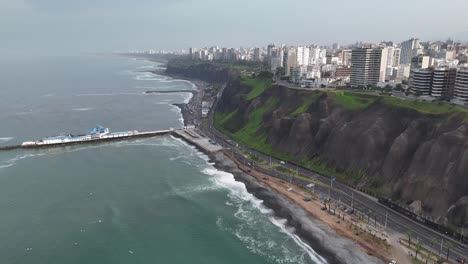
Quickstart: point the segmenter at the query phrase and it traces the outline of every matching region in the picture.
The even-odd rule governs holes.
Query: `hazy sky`
[[[0,0],[0,52],[46,52],[52,50],[61,51],[104,51],[138,49],[180,49],[192,46],[224,45],[232,47],[262,45],[271,42],[291,44],[327,44],[335,42],[352,43],[358,40],[367,41],[393,40],[400,41],[415,36],[423,39],[444,37],[454,33],[468,30],[468,21],[467,16],[468,0],[440,1],[436,0],[249,0],[76,0]]]

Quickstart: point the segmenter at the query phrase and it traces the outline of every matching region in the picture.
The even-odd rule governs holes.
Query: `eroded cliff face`
[[[330,167],[349,175],[347,181],[359,186],[385,189],[391,198],[410,204],[415,201],[421,201],[423,211],[442,223],[461,224],[468,219],[468,125],[461,114],[453,113],[434,115],[421,113],[413,109],[389,104],[378,98],[370,104],[358,109],[349,109],[338,102],[332,93],[313,91],[294,90],[279,86],[273,86],[254,99],[247,100],[245,95],[252,89],[238,80],[229,81],[216,111],[227,117],[223,122],[223,128],[233,134],[243,129],[251,120],[252,112],[262,108],[261,124],[254,133],[258,135],[266,135],[265,144],[270,144],[275,152],[287,153],[298,163],[303,160],[318,160]]]
[[[184,76],[190,78],[194,78],[202,80],[207,82],[218,83],[225,83],[232,77],[237,73],[231,70],[228,66],[224,65],[205,62],[194,63],[192,62],[188,63],[187,61],[183,60],[170,60],[167,65],[166,73]]]

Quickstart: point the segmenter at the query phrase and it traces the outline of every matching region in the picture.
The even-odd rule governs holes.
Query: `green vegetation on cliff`
[[[275,108],[279,101],[279,99],[271,98],[261,106],[257,108],[251,112],[248,118],[248,122],[244,124],[242,128],[234,132],[230,131],[228,127],[229,122],[233,119],[237,118],[238,110],[235,110],[229,113],[222,113],[218,111],[215,114],[215,127],[235,140],[241,143],[265,153],[270,153],[272,149],[272,146],[266,142],[267,136],[266,132],[262,133],[260,132],[262,125],[262,120],[263,116],[267,111],[271,111]]]
[[[468,110],[442,102],[421,102],[415,101],[405,100],[395,97],[383,96],[383,102],[391,106],[403,108],[407,108],[415,110],[421,113],[438,115],[441,114],[447,114],[460,113],[464,115],[466,120],[468,117]]]
[[[321,94],[320,92],[314,92],[307,96],[301,98],[302,102],[302,104],[292,112],[289,116],[291,117],[295,117],[301,114],[306,112],[311,105],[318,99]]]
[[[369,95],[368,94],[356,93],[345,91],[335,91],[333,92],[328,92],[328,93],[336,102],[337,103],[347,109],[351,110],[355,110],[364,109],[366,108],[376,101],[378,98],[377,96]]]
[[[252,88],[250,92],[246,95],[246,100],[251,100],[257,97],[267,90],[271,86],[272,82],[271,79],[256,78],[246,77],[245,76],[241,78],[242,85],[243,84],[247,85]]]

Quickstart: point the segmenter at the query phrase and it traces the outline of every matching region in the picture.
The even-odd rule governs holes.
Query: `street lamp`
[[[330,186],[328,196],[329,200],[331,197],[331,190],[333,187],[333,181],[337,180],[335,179],[337,178],[331,177],[330,180]]]
[[[462,224],[461,231],[461,235],[460,242],[461,240],[463,244],[464,238],[464,227],[468,222],[467,220],[464,224]]]

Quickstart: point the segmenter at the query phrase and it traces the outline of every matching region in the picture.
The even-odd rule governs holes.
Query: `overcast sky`
[[[53,50],[62,52],[70,50],[84,52],[142,49],[185,49],[191,46],[204,46],[215,45],[236,47],[262,45],[272,42],[290,44],[327,44],[335,42],[352,43],[358,40],[367,41],[393,40],[400,41],[415,36],[424,40],[428,38],[442,38],[458,32],[468,31],[468,0],[453,0],[449,1],[431,0],[299,0],[292,1],[274,0],[102,0],[0,0],[0,52],[45,52]]]

